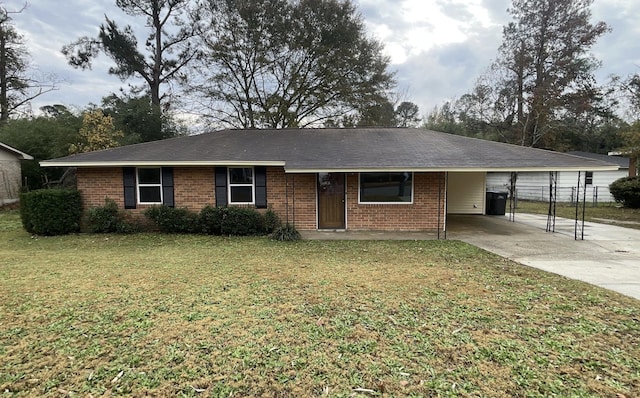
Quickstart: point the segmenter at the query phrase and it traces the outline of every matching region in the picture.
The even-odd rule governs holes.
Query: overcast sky
[[[434,106],[466,93],[495,57],[501,41],[502,26],[510,20],[507,11],[511,0],[355,0],[371,35],[385,43],[385,53],[392,58],[391,69],[396,72],[402,100],[409,100],[419,105],[422,114],[427,114]],[[60,51],[63,46],[82,36],[96,36],[105,14],[117,21],[137,21],[123,14],[115,6],[115,0],[30,0],[26,11],[13,17],[18,29],[24,36],[35,66],[42,72],[55,74],[59,79],[64,80],[57,91],[45,95],[33,102],[34,111],[44,104],[61,104],[82,108],[91,103],[98,104],[103,97],[128,84],[108,75],[109,59],[103,55],[98,58],[91,71],[76,70],[69,66]],[[626,75],[640,72],[640,8],[635,0],[595,0],[592,8],[594,21],[604,21],[614,30],[604,36],[593,49],[595,55],[603,64],[596,77],[603,83],[610,74]],[[5,0],[1,3],[9,10],[19,10],[25,1]]]

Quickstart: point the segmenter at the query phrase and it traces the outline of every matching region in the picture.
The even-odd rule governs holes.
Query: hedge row
[[[277,240],[296,240],[300,237],[294,226],[288,224],[283,226],[277,214],[269,209],[264,214],[250,208],[234,207],[219,207],[207,206],[197,213],[184,208],[172,208],[164,206],[154,206],[144,211],[144,215],[154,223],[162,233],[200,233],[227,236],[251,236],[272,234]],[[24,228],[31,233],[42,235],[59,235],[80,231],[82,209],[80,193],[76,190],[55,189],[34,191],[21,195],[21,215]],[[89,209],[86,220],[89,230],[94,233],[129,233],[141,231],[142,227],[127,213],[120,209],[112,199],[106,199],[105,205]]]
[[[50,190],[38,190],[26,193],[22,193],[20,197],[20,210],[22,222],[25,230],[31,233],[41,235],[58,235],[67,234],[80,231],[82,212],[81,197],[79,191],[75,190],[61,189],[52,189]]]
[[[144,215],[153,221],[161,232],[170,233],[201,233],[213,235],[234,236],[252,236],[269,234],[281,226],[279,218],[272,210],[268,210],[263,214],[251,208],[233,207],[219,207],[207,206],[197,213],[184,208],[172,208],[164,206],[154,206],[144,211]]]

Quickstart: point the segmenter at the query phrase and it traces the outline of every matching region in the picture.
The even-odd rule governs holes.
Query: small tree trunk
[[[7,48],[6,33],[4,29],[0,27],[0,123],[3,123],[7,121],[9,117],[8,91],[7,72]]]

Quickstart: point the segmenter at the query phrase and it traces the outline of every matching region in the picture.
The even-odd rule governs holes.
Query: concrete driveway
[[[574,220],[556,218],[556,233],[545,233],[547,217],[542,215],[516,214],[516,222],[509,222],[507,216],[449,216],[447,222],[448,229],[447,238],[461,240],[520,263],[606,288],[635,298],[640,300],[640,230],[586,222],[585,227],[584,240],[574,240]]]

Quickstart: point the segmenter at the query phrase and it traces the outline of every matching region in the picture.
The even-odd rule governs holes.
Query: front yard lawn
[[[0,212],[0,395],[5,396],[97,396],[102,395],[230,397],[378,396],[505,397],[633,397],[640,391],[640,302],[613,292],[525,267],[457,241],[308,241],[284,243],[261,238],[227,238],[148,234],[130,235],[80,235],[61,237],[32,237],[20,229],[16,212]]]

